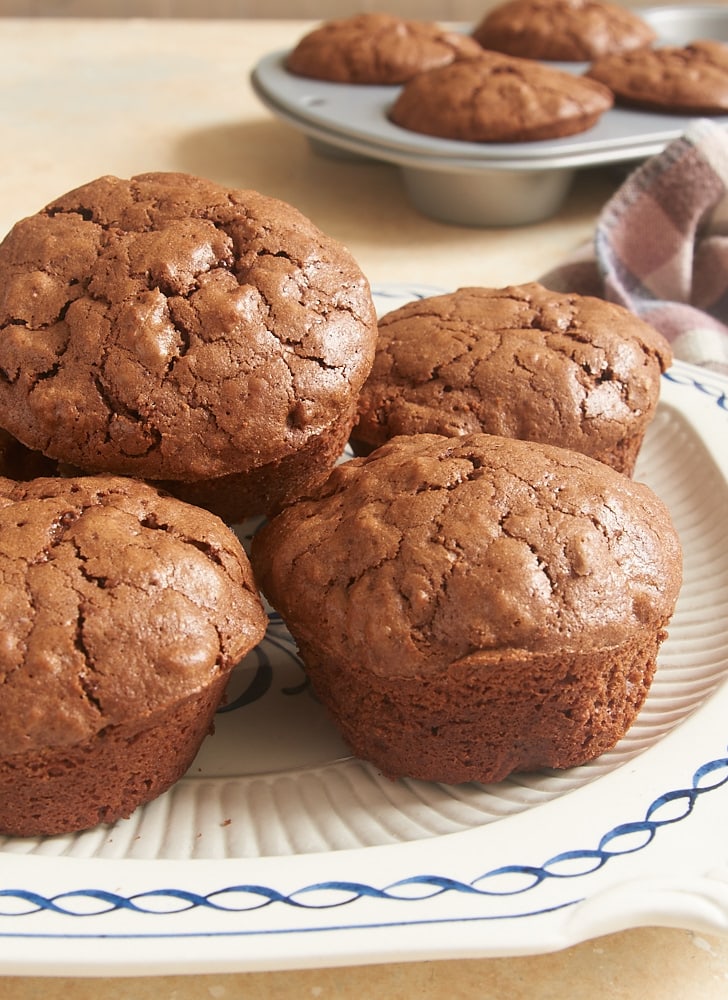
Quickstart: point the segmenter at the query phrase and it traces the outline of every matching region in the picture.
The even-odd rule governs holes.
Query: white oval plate
[[[728,379],[678,362],[663,380],[660,406],[641,453],[637,473],[670,505],[686,557],[683,589],[647,703],[634,726],[616,748],[585,767],[520,775],[496,785],[448,786],[383,779],[372,767],[351,757],[307,688],[291,639],[274,615],[265,643],[236,669],[225,710],[187,775],[170,791],[123,822],[67,837],[0,840],[0,974],[103,975],[260,970],[438,958],[499,956],[550,951],[604,933],[644,924],[678,926],[715,933],[728,931],[728,542]],[[389,287],[375,293],[380,313],[437,290]]]

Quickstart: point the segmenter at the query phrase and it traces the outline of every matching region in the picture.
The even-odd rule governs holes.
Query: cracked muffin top
[[[454,436],[477,431],[562,445],[577,450],[627,471],[658,403],[660,375],[673,360],[669,344],[659,332],[621,306],[594,297],[552,292],[536,282],[499,288],[465,287],[451,293],[415,300],[381,317],[375,363],[360,395],[358,421],[352,432],[353,442],[374,448],[395,435],[428,432]]]
[[[318,498],[299,501],[266,524],[254,539],[251,559],[262,590],[310,654],[385,676],[420,676],[443,669],[479,651],[587,652],[621,644],[648,628],[662,629],[671,616],[681,580],[681,548],[667,509],[650,489],[583,455],[560,448],[482,434],[451,438],[428,434],[395,438],[368,456],[338,465]]]
[[[447,66],[420,73],[404,85],[389,111],[389,118],[402,128],[427,135],[470,142],[522,142],[558,138],[582,132],[592,127],[614,103],[610,89],[596,81],[529,60],[483,50],[479,55],[458,60]]]
[[[368,282],[348,251],[288,204],[253,191],[231,189],[181,173],[147,173],[129,179],[103,176],[55,200],[39,213],[17,223],[0,245],[0,424],[26,446],[81,469],[159,479],[194,481],[245,471],[296,451],[313,435],[325,432],[354,401],[372,362],[377,323]]]
[[[0,478],[0,693],[0,759],[37,748],[78,744],[107,726],[146,720],[205,688],[261,640],[267,623],[247,557],[235,534],[211,514],[162,495],[146,484],[124,478],[99,476],[73,479],[38,479],[24,484]]]
[[[434,22],[407,19],[386,13],[364,13],[325,22],[304,36],[287,56],[285,64],[288,71],[297,75],[340,83],[392,85],[403,83],[420,71],[448,64],[463,55],[478,53],[480,46],[469,36],[448,30]]]
[[[630,50],[650,45],[657,37],[653,28],[635,12],[620,5],[598,0],[508,0],[486,13],[472,33],[484,48],[500,51],[515,56],[532,59],[567,61],[588,61],[608,53]]]
[[[619,104],[663,111],[688,112],[696,114],[720,114],[728,111],[728,46],[716,41],[702,40],[683,47],[666,46],[642,52],[628,52],[606,56],[594,61],[587,71],[587,76],[609,86]]]

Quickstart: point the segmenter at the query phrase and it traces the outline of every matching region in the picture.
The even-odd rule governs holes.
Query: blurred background
[[[343,16],[365,11],[383,11],[403,16],[448,21],[452,20],[473,21],[495,4],[497,0],[0,0],[0,16],[91,17],[266,18],[320,19]],[[705,0],[642,0],[626,5],[633,6],[664,6],[691,3],[699,4]],[[728,0],[718,0],[723,5],[728,5]]]

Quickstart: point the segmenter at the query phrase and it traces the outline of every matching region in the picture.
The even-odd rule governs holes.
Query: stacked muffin
[[[666,508],[649,489],[595,460],[565,449],[479,433],[456,437],[424,434],[396,437],[367,456],[338,466],[320,497],[296,503],[274,519],[254,538],[252,559],[259,582],[295,637],[314,689],[356,754],[374,763],[385,775],[448,782],[497,782],[515,770],[580,765],[610,748],[625,734],[646,697],[680,585],[680,546]]]
[[[90,476],[79,478],[41,478],[22,483],[0,478],[0,560],[2,649],[0,653],[0,832],[23,837],[75,831],[128,816],[137,806],[159,795],[185,772],[209,730],[233,666],[264,637],[266,618],[247,558],[234,533],[213,515],[165,495],[141,482],[126,477]]]
[[[476,431],[560,445],[586,454],[630,475],[659,398],[660,377],[673,360],[669,343],[652,327],[621,306],[591,296],[555,293],[536,282],[502,288],[471,287],[409,303],[381,318],[375,363],[362,391],[351,442],[361,454],[397,435],[424,432],[452,435]]]
[[[271,511],[320,483],[343,449],[354,419],[358,393],[371,366],[376,336],[376,320],[368,282],[348,252],[289,205],[256,192],[231,190],[203,179],[175,173],[149,173],[126,180],[105,176],[66,194],[12,228],[0,249],[0,424],[26,447],[82,472],[122,474],[148,480],[233,522]]]

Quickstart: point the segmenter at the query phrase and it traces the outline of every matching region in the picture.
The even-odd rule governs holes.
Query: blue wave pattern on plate
[[[705,372],[705,376],[697,377],[687,376],[682,372],[670,369],[663,374],[662,378],[677,385],[682,385],[696,388],[702,394],[713,399],[720,409],[728,413],[728,394],[723,383],[716,379],[712,379],[710,370]]]
[[[653,800],[642,819],[617,824],[601,837],[596,848],[572,849],[553,855],[540,866],[509,865],[497,867],[478,876],[468,883],[445,876],[426,874],[404,878],[381,888],[355,881],[324,881],[303,886],[291,893],[284,893],[270,886],[237,884],[214,890],[204,895],[182,889],[154,889],[126,897],[110,891],[89,889],[70,891],[47,898],[36,892],[20,889],[0,889],[0,900],[7,899],[28,904],[26,910],[0,908],[0,916],[25,917],[48,911],[71,917],[96,917],[122,909],[137,914],[171,915],[192,909],[203,908],[231,914],[258,910],[276,903],[291,907],[315,910],[334,909],[368,899],[396,902],[425,902],[446,893],[457,893],[489,898],[527,894],[550,880],[572,880],[594,873],[613,859],[642,850],[651,843],[661,828],[679,823],[690,816],[700,796],[728,784],[728,756],[706,762],[694,772],[690,788],[668,790]],[[101,904],[98,909],[79,912],[63,904],[74,899],[92,900]],[[144,906],[145,901],[168,899],[172,905],[168,910]],[[254,902],[236,906],[224,900],[243,894],[252,898]],[[514,875],[521,884],[509,889],[497,888],[498,880],[512,881]],[[309,902],[306,897],[314,893],[325,893],[326,903]],[[530,915],[540,911],[530,910],[499,916],[510,919]],[[403,890],[414,886],[428,890],[414,897]],[[574,899],[558,905],[567,906],[579,901]],[[574,870],[574,861],[583,863],[579,870]],[[331,902],[331,893],[342,897]],[[675,802],[683,808],[676,815]],[[16,930],[9,936],[23,936]]]

